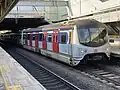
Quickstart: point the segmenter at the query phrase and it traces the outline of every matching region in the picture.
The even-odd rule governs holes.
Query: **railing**
[[[7,18],[39,18],[43,17],[41,18],[46,17],[44,18],[52,21],[57,21],[61,19],[61,18],[63,19],[68,17],[66,16],[63,17],[63,15],[68,15],[68,11],[67,10],[69,6],[68,5],[68,1],[60,0],[62,1],[54,0],[50,1],[46,1],[30,0],[26,1],[28,0],[20,0],[18,4],[14,8],[6,17]]]

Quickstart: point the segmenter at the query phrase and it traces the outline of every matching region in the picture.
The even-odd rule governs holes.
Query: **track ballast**
[[[32,60],[28,57],[24,56],[21,52],[16,52],[16,55],[13,55],[16,57],[14,57],[21,65],[22,63],[22,66],[32,74],[47,90],[82,90],[80,89],[71,83],[62,78],[49,70],[36,62]]]

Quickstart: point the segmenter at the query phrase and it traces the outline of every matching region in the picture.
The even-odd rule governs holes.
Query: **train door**
[[[63,31],[61,32],[60,33],[60,37],[59,48],[59,52],[65,54],[69,54],[70,52],[69,48],[70,50],[69,45],[70,47],[69,38],[69,31]]]
[[[68,54],[72,56],[72,46],[73,36],[73,32],[71,30],[69,33],[69,43],[68,50]]]
[[[28,32],[26,35],[26,46],[28,46]]]
[[[32,47],[32,33],[30,33],[30,47]]]
[[[53,50],[52,45],[52,43],[53,39],[52,41],[53,35],[53,31],[49,31],[51,32],[47,32],[47,50],[53,51],[51,50]]]
[[[27,33],[25,33],[24,40],[26,47],[27,45]]]
[[[36,48],[35,47],[35,41],[36,33],[34,31],[32,34],[32,47]]]
[[[39,32],[38,37],[39,38],[38,41],[38,46],[40,50],[42,47],[43,34],[42,32]]]
[[[35,38],[35,47],[38,48],[38,33],[36,33]]]
[[[25,43],[26,37],[26,33],[23,33],[23,45],[27,44]]]
[[[30,46],[30,33],[28,33],[27,40],[27,45]]]
[[[43,49],[47,49],[47,44],[46,40],[47,32],[44,32],[43,34],[42,47]]]
[[[20,44],[23,45],[23,31],[22,31],[20,40]]]
[[[59,35],[58,31],[53,31],[53,51],[57,53],[59,52],[59,48],[58,37],[58,33]]]

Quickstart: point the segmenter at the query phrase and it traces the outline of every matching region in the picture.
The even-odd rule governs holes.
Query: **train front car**
[[[74,64],[78,64],[77,63],[77,60],[80,60],[80,62],[84,61],[85,62],[89,60],[98,60],[109,59],[110,55],[110,47],[108,39],[108,30],[107,26],[106,26],[103,24],[95,20],[80,20],[75,23],[76,25],[76,35],[74,36],[79,37],[76,40],[76,44],[73,44],[73,50],[72,48],[73,52],[72,50],[73,54],[73,61],[75,61]]]

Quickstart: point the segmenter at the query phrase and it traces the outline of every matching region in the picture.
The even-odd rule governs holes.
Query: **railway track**
[[[83,66],[82,68],[78,68],[76,69],[81,70],[82,73],[90,77],[98,80],[104,83],[113,87],[117,89],[120,89],[120,73],[113,72],[108,70],[105,70],[102,66],[101,64],[101,66],[96,64],[91,64],[87,66],[83,69]],[[86,68],[88,69],[85,69]]]
[[[114,65],[120,66],[120,55],[119,57],[113,56],[111,56],[111,60],[112,58],[111,63]]]
[[[22,64],[34,77],[44,86],[49,90],[79,90],[81,89],[68,82],[62,78],[58,76],[52,72],[42,66],[38,64],[38,62],[33,60],[33,58],[32,58],[28,55],[26,55],[24,56],[21,50],[17,50],[13,51],[16,52],[16,55],[14,55],[16,60],[20,63],[22,63]],[[78,68],[67,67],[70,68],[72,70],[81,74],[81,73],[89,77],[94,80],[95,79],[100,82],[103,83],[108,86],[115,88],[115,90],[120,90],[120,82],[119,84],[120,79],[120,75],[117,73],[111,72],[108,70],[104,70],[103,68],[99,68],[97,65],[93,64],[88,64],[90,65],[83,65]],[[43,58],[46,59],[48,58]],[[26,60],[23,60],[24,59]]]
[[[82,72],[82,74],[86,75],[91,78],[93,78],[103,83],[109,85],[107,86],[112,86],[113,88],[120,89],[120,74],[112,72],[111,72],[108,70],[104,70],[104,68],[99,68],[101,67],[97,66],[99,64],[94,63],[96,64],[93,63],[91,63],[87,65],[77,66],[80,68],[76,68],[76,73],[79,69],[80,73]],[[32,60],[33,62],[35,61],[33,60]],[[20,52],[21,54],[21,51]]]
[[[83,67],[79,66],[80,67],[75,69],[79,70],[84,74],[92,78],[96,79],[101,82],[113,87],[113,88],[120,89],[120,74],[112,72],[108,71],[110,70],[105,70],[102,68],[101,68],[95,64],[93,63],[91,64],[90,62],[90,64],[86,66],[86,65],[81,66]],[[32,60],[33,62],[35,61],[33,60]],[[70,90],[72,89],[67,89]]]
[[[81,89],[69,82],[65,80],[59,76],[52,72],[46,68],[42,66],[36,62],[32,60],[28,57],[24,56],[21,52],[16,52],[16,54],[14,58],[21,64],[23,65],[23,67],[31,73],[44,87],[46,87],[47,90],[81,90]]]

